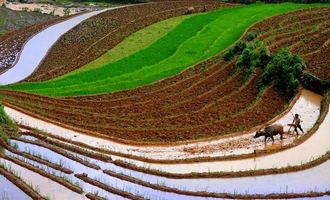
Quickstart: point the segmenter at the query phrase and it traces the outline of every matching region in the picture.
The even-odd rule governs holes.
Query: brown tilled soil
[[[308,9],[294,12],[289,14],[273,17],[258,24],[252,27],[249,31],[255,31],[262,34],[259,34],[258,38],[265,42],[269,47],[271,52],[274,52],[283,47],[288,47],[293,53],[301,55],[305,62],[306,66],[305,70],[322,80],[326,80],[330,79],[330,46],[329,42],[330,34],[330,10],[329,6],[324,8]]]
[[[156,83],[132,90],[118,92],[111,94],[82,97],[73,97],[60,99],[10,91],[0,91],[6,96],[2,99],[6,105],[18,107],[23,111],[33,113],[37,117],[54,121],[70,127],[90,131],[87,133],[99,133],[117,141],[137,144],[148,143],[165,143],[199,139],[217,136],[248,129],[268,121],[285,108],[287,103],[278,92],[271,88],[266,89],[260,97],[256,99],[258,81],[262,71],[256,70],[251,80],[243,81],[243,73],[232,73],[234,61],[227,63],[221,59],[222,55],[219,55],[200,63],[177,75]],[[301,52],[303,57],[330,47],[325,39],[329,31],[327,30],[329,22],[330,8],[318,8],[292,12],[287,14],[273,17],[252,26],[247,32],[256,31],[259,39],[263,40],[274,53],[278,48],[289,46],[292,50]],[[314,45],[308,48],[298,48],[302,41],[308,46]],[[328,62],[328,58],[324,55],[319,62]],[[309,62],[306,62],[307,70],[312,69]],[[305,40],[299,40],[302,36],[306,36]],[[328,69],[324,69],[325,75]]]
[[[91,193],[87,193],[89,194],[86,194],[86,197],[91,200],[107,200],[107,199]]]
[[[30,131],[22,133],[28,135],[35,137],[44,141],[53,141],[50,143],[49,144],[66,148],[66,146],[62,146],[61,141],[63,141],[69,144],[72,144],[70,148],[73,151],[77,150],[75,146],[82,147],[86,149],[93,150],[97,152],[101,152],[106,154],[119,156],[149,163],[165,163],[169,164],[178,163],[184,163],[205,162],[212,161],[235,160],[261,156],[268,154],[285,150],[301,144],[313,135],[315,131],[317,131],[319,126],[323,121],[328,111],[327,106],[321,113],[319,118],[316,123],[310,131],[302,137],[295,139],[295,142],[287,145],[273,148],[268,148],[254,152],[254,153],[231,156],[207,157],[202,157],[187,159],[163,160],[159,160],[151,158],[145,157],[136,156],[129,154],[122,153],[91,146],[87,144],[66,139],[60,136],[49,134],[42,133],[29,127],[21,125],[21,127]],[[224,143],[224,146],[209,146],[205,149],[197,147],[193,148],[185,148],[184,150],[192,153],[196,152],[199,153],[204,152],[215,151],[221,149],[231,149],[236,148],[241,146],[246,147],[249,143],[253,142],[251,137],[246,140],[235,141],[234,143]],[[294,103],[297,98],[294,99],[290,106],[294,105]],[[295,137],[295,135],[288,135],[285,137]],[[325,101],[325,105],[329,105],[329,101]],[[58,139],[54,141],[53,138]]]

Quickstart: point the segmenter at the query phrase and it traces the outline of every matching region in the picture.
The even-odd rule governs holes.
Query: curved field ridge
[[[33,185],[37,188],[39,188],[39,191],[44,195],[50,197],[54,199],[56,193],[56,199],[67,199],[78,200],[87,199],[81,194],[79,194],[74,192],[55,182],[54,182],[47,178],[37,173],[27,169],[12,162],[2,158],[0,158],[0,163],[4,164],[4,165],[8,166],[16,171],[18,171],[21,178],[24,182],[29,183],[33,182]]]
[[[326,162],[318,166],[306,170],[289,173],[250,177],[230,178],[211,178],[189,179],[174,179],[161,177],[153,175],[149,175],[131,170],[122,168],[121,169],[115,166],[112,166],[108,169],[119,174],[123,174],[154,184],[162,183],[162,185],[172,188],[177,188],[184,191],[197,192],[206,191],[210,193],[246,194],[262,194],[260,195],[276,193],[308,193],[309,191],[320,192],[328,191],[330,187],[328,170],[330,166],[330,161],[326,161]]]
[[[16,122],[27,125],[33,128],[37,128],[72,141],[81,142],[97,148],[101,148],[107,150],[131,155],[139,157],[149,157],[158,160],[173,160],[186,158],[210,157],[234,155],[240,155],[250,153],[256,150],[265,148],[262,138],[256,141],[253,140],[254,131],[248,132],[244,134],[228,138],[227,137],[213,140],[214,141],[197,142],[189,144],[159,147],[145,147],[131,146],[117,143],[104,139],[86,135],[57,126],[53,124],[42,121],[19,112],[13,109],[6,107],[5,110],[8,115]],[[293,114],[299,111],[304,117],[304,122],[303,127],[306,132],[312,128],[318,117],[321,98],[320,96],[305,90],[295,104],[287,114],[271,123],[278,123],[285,125],[291,122]],[[295,141],[294,137],[287,135],[281,145],[286,145]],[[273,146],[279,145],[277,141]],[[247,146],[241,147],[243,143]],[[272,148],[271,144],[268,148]],[[225,147],[230,146],[231,148]]]
[[[58,96],[65,96],[80,95],[104,93],[133,88],[154,82],[158,80],[177,73],[197,62],[213,55],[224,49],[238,39],[245,29],[255,22],[269,16],[283,13],[296,9],[307,8],[314,5],[303,5],[286,3],[284,4],[268,5],[260,4],[221,9],[207,14],[195,16],[188,19],[179,25],[165,36],[147,48],[135,54],[111,64],[95,69],[58,78],[54,80],[41,83],[25,83],[8,87],[17,90],[22,90],[45,95]]]
[[[34,153],[46,159],[50,157],[52,162],[58,162],[63,163],[75,172],[65,177],[69,180],[79,184],[83,189],[85,193],[93,191],[107,198],[111,198],[121,199],[112,195],[119,194],[123,197],[129,197],[134,199],[145,198],[155,199],[161,197],[168,199],[190,199],[194,200],[203,199],[207,197],[216,197],[240,199],[243,198],[262,199],[294,197],[316,197],[329,194],[328,169],[329,161],[323,163],[318,166],[297,172],[249,177],[227,178],[184,178],[176,179],[153,175],[132,170],[123,166],[117,165],[117,161],[125,160],[142,167],[158,166],[158,164],[149,164],[116,156],[111,156],[113,162],[104,161],[95,155],[101,155],[95,151],[87,149],[80,145],[78,146],[68,143],[67,147],[59,144],[64,141],[48,142],[49,137],[40,137],[28,136],[24,132],[22,137],[12,137],[12,142],[21,151],[29,154]],[[2,162],[11,163],[12,168],[20,173],[25,181],[29,180],[34,185],[39,185],[41,193],[51,197],[54,195],[54,199],[60,199],[70,195],[72,199],[85,199],[82,195],[75,194],[51,180],[46,178],[41,179],[41,183],[46,180],[52,185],[51,190],[43,185],[40,186],[39,175],[17,165],[17,160],[23,160],[18,163],[29,164],[44,171],[44,172],[55,175],[59,175],[57,171],[39,163],[6,151],[4,156],[11,161],[1,159]],[[329,122],[330,113],[328,113],[317,131],[307,142],[313,138],[316,134],[326,136],[318,139],[322,141],[314,146],[313,153],[315,148],[325,147],[329,140],[327,132],[329,128]],[[96,170],[88,166],[84,166],[80,163],[59,154],[67,151],[84,161],[95,164],[100,167],[100,170]],[[18,114],[17,117],[22,123],[31,124],[28,116]],[[74,138],[80,138],[79,133],[74,133],[63,129],[62,135],[70,135]],[[163,164],[162,166],[172,166],[172,173],[177,173],[177,167],[183,164],[174,164],[168,165]],[[308,177],[309,181],[304,184],[297,184],[302,182],[299,177]],[[292,160],[297,160],[302,158],[292,156],[287,159],[285,154],[283,159]],[[34,120],[36,126],[42,127],[43,121]],[[260,159],[280,153],[255,158],[258,166]],[[269,165],[273,164],[276,167],[277,160],[271,159]],[[110,193],[101,190],[101,186],[109,189]],[[11,110],[6,108],[6,112],[13,116]],[[243,162],[248,159],[227,162]],[[53,125],[48,123],[47,127],[55,128]],[[210,166],[214,166],[214,162],[207,162]],[[61,128],[51,130],[57,133]],[[310,97],[310,101],[314,102],[316,99]],[[207,163],[199,163],[202,167]],[[189,164],[185,166],[194,166],[195,164]],[[55,195],[61,191],[61,196]],[[265,184],[265,183],[273,182],[273,184]],[[88,139],[83,141],[89,143]],[[299,98],[296,103],[299,104]]]
[[[330,113],[329,111],[323,122],[320,126],[318,130],[306,141],[300,145],[284,151],[260,157],[254,158],[231,161],[221,161],[200,163],[184,164],[173,164],[169,165],[163,164],[147,164],[143,162],[126,159],[118,158],[118,159],[126,161],[130,163],[134,163],[138,166],[170,173],[174,172],[180,174],[200,173],[211,172],[241,172],[255,170],[261,170],[277,168],[277,169],[284,168],[290,166],[299,166],[309,162],[323,156],[329,152],[330,142],[330,136],[329,132],[330,128]]]
[[[55,151],[48,149],[56,146],[54,145],[48,145],[48,147],[42,147],[36,144],[36,138],[30,137],[22,142],[14,140],[13,142],[20,148],[22,152],[37,152],[45,158],[54,158],[53,162],[60,160],[65,160],[68,165],[70,165],[76,174],[88,173],[87,177],[70,175],[71,180],[76,180],[76,177],[80,177],[83,181],[79,181],[82,186],[84,184],[85,192],[89,192],[92,188],[102,196],[109,198],[113,196],[97,187],[94,187],[86,183],[92,180],[96,180],[100,183],[117,189],[112,192],[125,191],[137,196],[143,195],[143,197],[153,199],[163,197],[166,199],[202,199],[206,197],[223,197],[240,199],[243,197],[234,195],[251,195],[249,199],[258,197],[252,195],[268,195],[272,194],[285,196],[294,194],[298,197],[309,196],[308,192],[314,192],[313,195],[318,196],[324,194],[329,194],[329,184],[328,180],[329,176],[327,172],[329,161],[310,169],[290,173],[278,174],[254,177],[226,178],[208,178],[178,179],[166,178],[135,171],[102,161],[93,159],[92,157],[76,153],[74,150],[73,153],[83,159],[97,164],[102,170],[95,170],[62,156]],[[296,182],[301,181],[299,177],[308,177],[310,181],[299,184]],[[58,173],[44,165],[43,168],[47,171]],[[36,166],[43,166],[38,163],[32,163]],[[24,159],[24,162],[31,163],[28,159]],[[270,196],[265,196],[262,198],[270,199]],[[264,184],[270,181],[275,184]],[[16,157],[13,153],[8,155]],[[283,182],[286,178],[285,184],[284,186]],[[170,188],[171,190],[165,189]]]
[[[24,79],[28,76],[34,71],[45,56],[47,52],[58,39],[66,32],[83,21],[93,16],[101,13],[107,10],[107,9],[99,11],[95,11],[77,16],[75,17],[49,27],[32,37],[25,45],[22,50],[15,65],[3,74],[0,75],[0,85],[9,84],[18,82]]]
[[[30,155],[34,154],[43,156],[43,158],[52,159],[51,162],[54,163],[62,163],[62,165],[68,166],[76,173],[83,171],[87,172],[91,176],[101,176],[98,174],[102,174],[102,171],[85,166],[77,161],[68,158],[49,149],[37,146],[32,145],[18,141],[12,140],[14,144],[20,147],[21,150],[18,152],[24,153]],[[48,195],[54,197],[51,199],[72,199],[70,198],[79,199],[85,199],[83,195],[76,194],[75,196],[69,197],[71,192],[66,189],[61,187],[61,185],[53,185],[53,189],[49,189],[45,186],[41,186],[41,192],[44,193],[48,192]],[[82,188],[85,193],[93,193],[95,192],[110,199],[123,199],[118,196],[108,193],[99,188],[95,187],[80,180],[74,177],[74,173],[66,174],[67,180],[76,182]],[[62,174],[58,171],[53,169],[47,165],[42,164],[31,160],[26,157],[17,155],[17,154],[7,151],[6,151],[5,155],[14,158],[18,159],[25,162],[42,169],[47,172],[52,172],[54,175],[59,176]],[[38,180],[34,174],[29,175],[31,181]],[[60,195],[56,194],[61,192],[65,194]],[[47,180],[52,183],[54,180]],[[85,159],[90,161],[89,158]],[[70,155],[75,155],[74,153]],[[14,170],[16,167],[14,165]],[[63,196],[66,195],[67,197]],[[30,147],[33,146],[33,148]]]
[[[252,177],[226,178],[193,178],[189,179],[185,178],[178,179],[168,178],[148,174],[135,171],[109,163],[94,159],[90,156],[80,154],[73,151],[79,157],[94,163],[100,166],[101,170],[94,170],[88,167],[85,167],[74,161],[64,158],[48,148],[51,146],[55,147],[57,143],[50,145],[46,145],[49,147],[41,147],[35,144],[43,144],[36,138],[29,136],[22,136],[24,142],[13,140],[22,151],[27,152],[37,152],[46,158],[53,158],[54,162],[58,160],[65,159],[67,164],[72,167],[75,173],[87,173],[88,177],[82,179],[82,183],[88,192],[90,186],[85,183],[89,180],[96,180],[103,184],[116,188],[121,191],[131,192],[133,196],[142,194],[136,191],[143,191],[142,195],[146,198],[164,197],[166,199],[179,199],[183,198],[196,199],[201,199],[207,197],[214,197],[218,194],[220,197],[241,198],[245,195],[253,195],[249,198],[255,198],[260,197],[255,195],[276,195],[273,197],[280,197],[278,195],[297,195],[294,197],[301,197],[310,195],[318,195],[328,194],[329,189],[328,174],[329,161],[315,167],[306,170],[289,173],[268,175]],[[326,131],[329,127],[325,125],[329,118],[329,113],[320,127],[320,131]],[[300,177],[308,177],[309,181],[304,184],[297,184],[301,182]],[[57,172],[47,167],[43,166],[45,170],[56,174]],[[36,180],[33,173],[30,172],[31,180]],[[14,169],[24,170],[14,165]],[[42,166],[38,163],[32,163],[35,166]],[[132,178],[136,180],[141,180],[138,182],[132,182]],[[121,158],[113,156],[111,157],[116,160]],[[28,159],[24,159],[24,162],[31,163]],[[263,196],[263,198],[270,199],[270,196]],[[102,191],[101,196],[108,195]],[[165,187],[172,188],[172,190],[164,189]],[[273,182],[273,184],[265,184],[265,183]],[[58,185],[52,188],[60,188]],[[12,153],[7,155],[15,156]],[[174,170],[177,168],[173,164]],[[145,183],[150,184],[147,187]],[[43,187],[41,191],[46,190]],[[124,174],[128,178],[123,177]],[[63,193],[67,194],[67,190]],[[244,195],[242,196],[234,196],[236,195]],[[284,185],[283,180],[286,180]],[[313,194],[308,193],[313,191]],[[49,194],[55,194],[55,192]]]
[[[269,49],[272,53],[284,47],[289,48],[292,53],[300,55],[303,59],[306,65],[305,71],[312,74],[319,79],[324,80],[330,80],[330,54],[329,56],[330,49],[330,6],[318,9],[311,9],[309,13],[293,15],[289,19],[284,19],[284,16],[275,16],[268,20],[263,21],[249,29],[249,32],[255,32],[260,33],[257,38],[263,41],[267,45],[269,45]]]
[[[32,199],[28,196],[16,186],[5,178],[4,176],[0,175],[0,185],[5,186],[7,187],[1,187],[0,190],[0,198],[3,199],[24,199],[28,200]]]

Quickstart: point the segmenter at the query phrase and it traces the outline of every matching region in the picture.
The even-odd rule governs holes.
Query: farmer
[[[302,132],[303,134],[304,132],[301,126],[301,120],[299,115],[297,114],[296,113],[293,120],[294,130],[299,136],[298,129],[299,128]]]

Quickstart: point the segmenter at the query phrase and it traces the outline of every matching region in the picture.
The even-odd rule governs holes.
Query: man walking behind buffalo
[[[304,132],[302,128],[300,122],[301,124],[301,120],[298,114],[295,114],[293,121],[294,127],[295,127],[294,130],[299,136],[298,129],[299,128],[302,132],[303,134]]]

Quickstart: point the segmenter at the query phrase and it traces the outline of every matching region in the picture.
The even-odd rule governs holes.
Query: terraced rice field
[[[282,4],[274,8],[261,5],[254,5],[254,6],[223,9],[202,15],[198,15],[185,20],[167,35],[151,45],[147,48],[140,51],[135,54],[120,60],[114,63],[110,66],[106,65],[95,69],[72,75],[69,74],[51,81],[40,83],[36,83],[24,84],[12,87],[12,89],[18,89],[45,95],[58,96],[65,96],[95,94],[134,88],[147,84],[177,73],[197,62],[209,57],[224,49],[237,40],[247,27],[259,20],[265,17],[301,8],[300,5],[290,4]],[[237,30],[234,34],[230,31],[234,29]],[[242,17],[247,20],[241,21]],[[231,25],[236,23],[237,27]],[[132,66],[127,69],[127,65]],[[169,42],[173,45],[168,46]],[[186,34],[179,34],[184,32]]]
[[[237,199],[330,198],[329,166],[330,130],[329,100],[330,76],[329,37],[330,9],[329,4],[296,4],[290,3],[245,5],[196,0],[192,1],[155,2],[127,6],[64,18],[29,39],[23,29],[16,32],[26,44],[17,49],[36,54],[34,62],[23,55],[15,58],[21,65],[13,64],[11,69],[1,75],[3,82],[14,83],[0,87],[1,102],[0,115],[0,186],[1,198],[26,199],[225,199]],[[273,142],[253,137],[257,131],[274,124],[284,125],[283,141],[278,134]],[[62,32],[53,39],[54,43],[38,50],[27,47],[41,41],[46,33]],[[289,128],[295,113],[300,115],[304,132],[294,133],[293,128]],[[275,71],[270,71],[274,62],[282,74],[281,82],[288,83],[283,90],[277,82]],[[285,48],[291,53],[286,59],[293,63],[278,62]],[[262,85],[267,73],[273,73],[270,84]],[[64,23],[81,20],[64,31]],[[304,67],[300,73],[291,71],[299,68],[300,57]],[[16,74],[14,70],[23,75],[18,79],[8,73]],[[6,48],[8,57],[17,50]],[[291,95],[284,93],[294,86]],[[234,52],[232,57],[228,60],[228,54]]]

